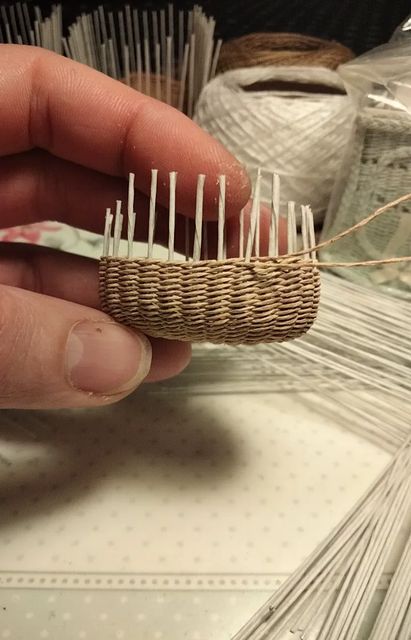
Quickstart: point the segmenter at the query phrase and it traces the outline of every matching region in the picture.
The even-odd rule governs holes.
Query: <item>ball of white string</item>
[[[311,204],[316,219],[323,218],[349,134],[352,116],[348,96],[343,91],[342,82],[336,72],[320,67],[251,67],[227,72],[213,79],[203,90],[196,107],[195,119],[198,124],[216,138],[252,172],[259,167],[278,173],[281,178],[281,201],[283,207],[289,199],[299,204]],[[265,173],[261,193],[263,201],[271,201],[271,177]]]

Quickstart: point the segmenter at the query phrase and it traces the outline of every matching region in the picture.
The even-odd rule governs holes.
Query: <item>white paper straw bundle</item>
[[[62,9],[61,5],[53,5],[49,16],[44,18],[39,7],[33,7],[26,2],[19,2],[6,6],[0,6],[0,43],[17,44],[39,46],[56,52],[62,54],[62,39],[63,35],[62,18]]]
[[[411,617],[409,613],[411,590],[411,550],[409,538],[411,534],[411,425],[409,410],[411,403],[411,390],[409,345],[411,337],[411,310],[408,301],[398,300],[330,276],[328,294],[325,287],[318,321],[311,333],[299,342],[283,346],[290,357],[283,374],[300,379],[301,362],[324,366],[324,375],[334,380],[334,388],[314,393],[317,407],[324,411],[324,402],[333,416],[339,414],[346,427],[391,451],[397,451],[391,464],[363,498],[309,558],[237,636],[235,640],[275,640],[293,635],[308,640],[337,640],[370,638],[377,640],[411,638]],[[372,605],[383,575],[394,567],[394,576],[375,623]],[[274,361],[277,348],[264,345],[265,361]],[[346,380],[357,381],[361,389],[346,388]],[[365,625],[371,625],[371,635],[364,635]]]
[[[163,384],[172,386],[175,391],[206,393],[213,387],[213,393],[237,392],[309,393],[309,399],[319,412],[329,414],[344,426],[393,453],[402,445],[411,429],[408,408],[411,404],[411,380],[409,376],[411,361],[409,350],[411,339],[411,308],[408,302],[342,279],[325,272],[322,276],[322,294],[318,318],[310,332],[297,342],[287,344],[259,345],[252,350],[215,348],[195,349],[192,367],[176,379]],[[219,371],[218,384],[214,380]]]
[[[101,71],[132,86],[138,90],[177,107],[191,116],[202,88],[215,74],[221,42],[214,40],[215,20],[205,14],[201,7],[196,5],[191,11],[175,11],[171,3],[164,10],[140,11],[127,5],[116,13],[108,12],[101,6],[93,13],[81,15],[69,28],[69,36],[63,40],[64,50],[67,56]]]
[[[91,13],[83,13],[69,26],[67,36],[63,36],[62,17],[62,5],[53,5],[50,17],[43,19],[40,9],[36,7],[31,11],[28,4],[19,2],[8,7],[1,7],[0,24],[0,42],[42,46],[100,71],[131,86],[139,91],[172,105],[192,116],[196,102],[205,84],[215,76],[222,40],[215,40],[215,21],[213,17],[208,17],[200,6],[196,5],[189,11],[175,11],[172,3],[159,10],[143,11],[128,4],[116,12],[108,11],[101,5]]]
[[[371,604],[389,560],[398,543],[401,529],[406,522],[411,506],[411,459],[410,440],[409,438],[385,471],[337,527],[236,636],[233,640],[279,640],[290,637],[298,637],[307,640],[342,640],[363,638],[362,630],[367,620]],[[386,639],[394,640],[402,636],[390,635]],[[408,549],[403,554],[408,561]]]
[[[394,454],[393,460],[362,498],[323,542],[236,636],[235,640],[280,640],[296,638],[307,640],[408,640],[411,636],[411,430],[411,361],[409,347],[411,340],[411,309],[408,301],[395,298],[324,273],[319,317],[311,332],[299,341],[282,345],[261,345],[249,350],[207,349],[194,359],[193,373],[186,372],[185,391],[208,392],[212,386],[205,369],[211,370],[214,377],[213,392],[299,392],[321,412],[338,419],[342,426],[375,443]],[[379,611],[374,605],[387,574],[394,574]],[[222,365],[222,379],[215,380],[215,373]],[[171,384],[182,390],[184,378]]]

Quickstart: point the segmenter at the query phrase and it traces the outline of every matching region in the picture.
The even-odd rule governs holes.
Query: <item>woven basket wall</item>
[[[229,259],[224,261],[176,262],[162,262],[158,260],[133,260],[111,257],[100,259],[100,295],[103,310],[118,321],[141,331],[150,336],[184,341],[235,344],[253,344],[265,342],[279,342],[296,338],[307,332],[316,318],[320,294],[320,274],[313,264],[288,268],[279,267],[275,259],[253,259],[249,262],[239,259]],[[299,263],[301,258],[279,258],[280,262]]]
[[[411,117],[406,113],[374,108],[368,108],[359,115],[356,122],[350,153],[347,157],[327,214],[323,235],[324,239],[340,232],[358,222],[375,209],[411,191]],[[335,261],[367,260],[411,255],[411,202],[404,202],[353,235],[336,243],[321,252],[321,259]],[[408,262],[366,269],[353,270],[335,269],[341,274],[349,278],[384,286],[395,291],[411,294],[411,266]]]

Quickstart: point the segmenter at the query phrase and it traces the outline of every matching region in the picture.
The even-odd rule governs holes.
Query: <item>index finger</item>
[[[220,144],[188,118],[173,108],[146,96],[88,67],[37,47],[0,44],[0,90],[5,99],[0,100],[0,121],[2,125],[2,135],[0,139],[0,155],[16,154],[36,147],[44,149],[61,158],[110,175],[126,177],[130,171],[136,174],[136,187],[148,195],[151,168],[159,169],[158,201],[167,207],[168,199],[168,172],[178,171],[178,202],[180,213],[193,215],[197,174],[206,173],[205,208],[212,209],[218,197],[217,176],[225,173],[227,181],[227,214],[240,211],[250,196],[249,181],[245,170]]]

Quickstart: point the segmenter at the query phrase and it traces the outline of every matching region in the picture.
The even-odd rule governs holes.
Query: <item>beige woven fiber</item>
[[[100,294],[103,310],[116,320],[151,336],[184,341],[235,344],[253,344],[265,342],[280,342],[297,338],[308,331],[316,318],[320,295],[320,277],[318,269],[300,256],[287,258],[252,258],[249,262],[238,258],[221,261],[179,262],[164,262],[156,260],[140,259],[133,260],[115,257],[103,257],[100,262]],[[285,263],[294,264],[288,270]]]

